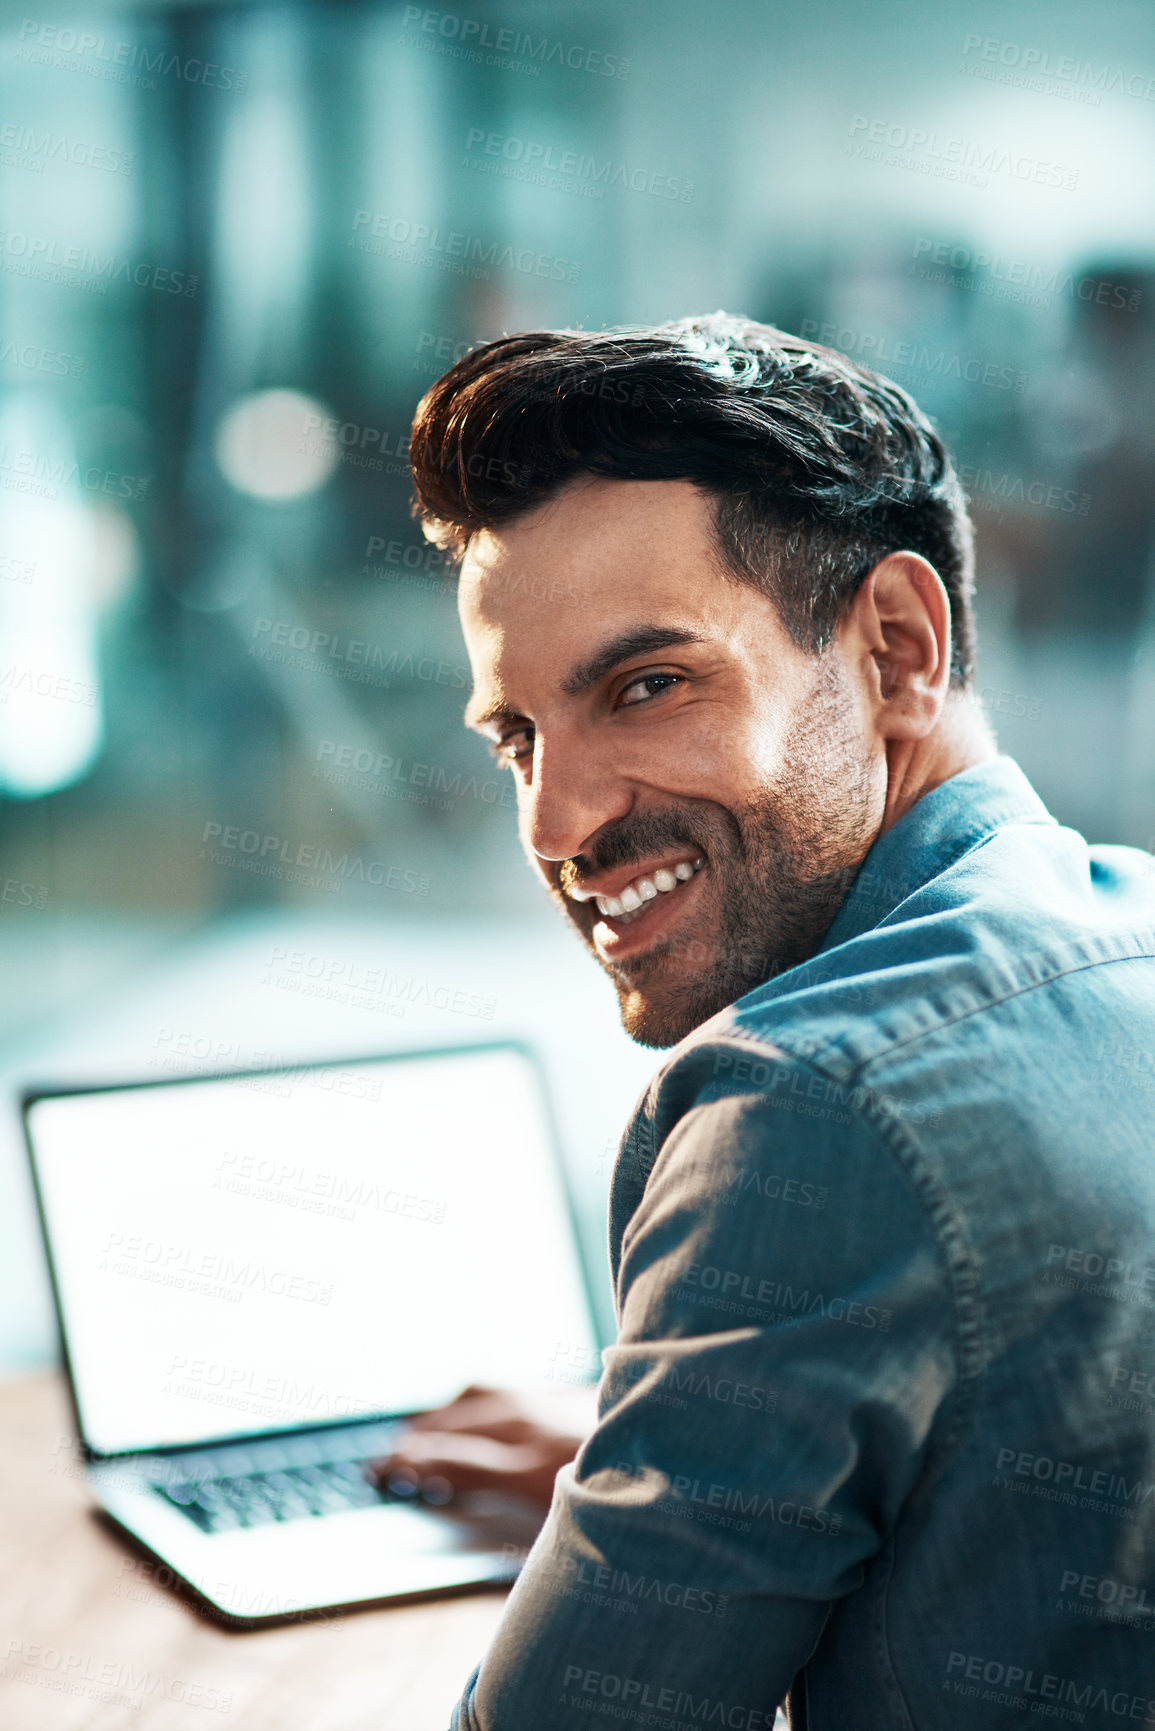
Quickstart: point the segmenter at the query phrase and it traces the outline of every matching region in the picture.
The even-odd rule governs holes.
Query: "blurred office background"
[[[979,532],[980,691],[999,735],[1060,818],[1101,839],[1155,848],[1155,618],[1152,611],[1152,434],[1155,406],[1155,34],[1148,5],[1067,0],[822,0],[805,8],[779,0],[457,0],[434,9],[385,1],[77,7],[47,4],[9,12],[0,49],[0,759],[3,1120],[0,1126],[0,1371],[49,1361],[55,1344],[12,1101],[26,1083],[156,1075],[522,1034],[546,1057],[590,1255],[600,1264],[602,1203],[619,1126],[655,1061],[618,1033],[612,993],[554,918],[519,858],[510,788],[460,721],[464,657],[450,586],[410,519],[404,440],[419,395],[468,345],[510,329],[647,322],[726,307],[829,342],[894,374],[940,422],[962,465]]]

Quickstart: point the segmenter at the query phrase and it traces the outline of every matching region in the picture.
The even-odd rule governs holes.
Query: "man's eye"
[[[653,673],[638,677],[625,687],[619,695],[619,705],[632,706],[646,701],[677,684],[681,683],[681,676],[670,673]]]
[[[527,728],[520,728],[504,736],[490,745],[491,754],[500,762],[509,764],[532,756],[534,736],[533,729]]]

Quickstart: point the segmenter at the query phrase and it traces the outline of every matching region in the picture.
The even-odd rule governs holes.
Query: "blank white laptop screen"
[[[534,1065],[519,1049],[496,1047],[453,1053],[41,1098],[29,1107],[29,1129],[82,1430],[97,1453],[119,1453],[375,1413],[399,1413],[442,1404],[470,1381],[519,1386],[548,1380],[560,1364],[596,1363],[596,1344],[573,1231]]]

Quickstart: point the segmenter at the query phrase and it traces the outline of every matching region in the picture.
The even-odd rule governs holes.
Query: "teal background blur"
[[[449,583],[410,519],[404,442],[418,396],[467,346],[511,329],[650,322],[723,307],[829,342],[895,376],[939,420],[961,465],[979,534],[980,694],[1000,737],[1060,818],[1102,839],[1155,848],[1155,617],[1152,610],[1152,433],[1155,411],[1155,23],[1149,5],[1033,1],[789,5],[777,0],[472,4],[457,9],[337,4],[67,7],[8,12],[0,33],[0,1034],[0,1370],[45,1363],[56,1350],[13,1101],[27,1083],[148,1076],[519,1034],[536,1040],[549,1067],[590,1259],[602,1266],[602,1206],[618,1129],[656,1059],[621,1036],[611,991],[555,920],[520,860],[509,785],[460,722],[466,663]]]

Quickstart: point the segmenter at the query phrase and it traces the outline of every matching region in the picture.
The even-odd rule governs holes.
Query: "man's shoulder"
[[[788,1053],[844,1080],[868,1066],[881,1067],[888,1053],[994,1009],[1008,1000],[1123,959],[1153,962],[1146,991],[1155,1015],[1155,860],[1138,848],[1091,846],[1069,828],[1022,825],[1001,829],[894,905],[892,887],[871,874],[869,863],[854,887],[860,904],[873,896],[881,912],[877,922],[819,953],[812,960],[750,992],[690,1037],[708,1042],[723,1037]]]
[[[1053,1021],[1079,1017],[1082,1049],[1093,1050],[1095,1029],[1115,990],[1155,1033],[1155,861],[1136,848],[1089,847],[1081,836],[1058,825],[1002,828],[894,904],[895,886],[866,867],[854,887],[859,913],[872,896],[884,911],[877,920],[792,970],[752,990],[681,1041],[657,1072],[635,1125],[635,1134],[659,1137],[690,1108],[742,1092],[801,1095],[830,1112],[833,1126],[858,1113],[878,1124],[931,1124],[958,1088],[957,1067],[989,1060],[993,1071],[1021,1071],[1034,1057],[1045,1066]],[[1121,959],[1143,963],[1139,977],[1107,976],[1101,969]],[[999,1010],[1017,1000],[1013,1029]],[[1047,991],[1062,983],[1062,1009]]]

